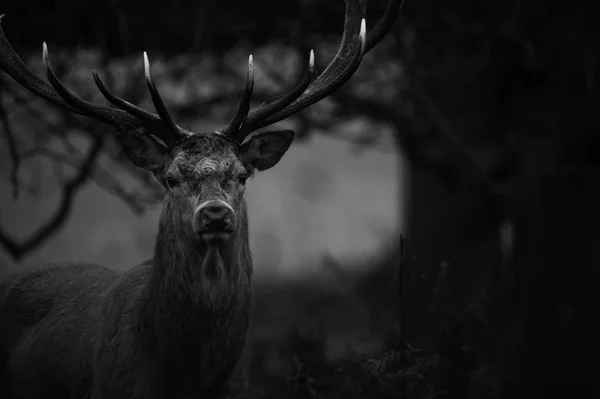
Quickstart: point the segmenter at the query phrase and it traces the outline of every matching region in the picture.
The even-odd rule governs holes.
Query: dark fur
[[[242,184],[235,180],[238,173],[251,172],[258,161],[274,154],[255,155],[265,146],[259,142],[242,148],[212,135],[199,135],[168,151],[150,146],[143,154],[129,154],[134,161],[145,162],[162,182],[166,174],[178,174],[183,184],[166,195],[160,219],[154,258],[124,273],[89,264],[47,265],[16,276],[0,285],[0,397],[5,398],[145,398],[165,398],[212,397],[220,392],[232,374],[244,347],[250,316],[252,262],[248,240],[248,225]],[[218,248],[220,256],[201,243],[190,228],[194,208],[200,202],[213,197],[225,198],[236,212],[236,229],[231,239]],[[213,170],[194,168],[208,158],[214,160]],[[163,150],[161,162],[155,156]]]

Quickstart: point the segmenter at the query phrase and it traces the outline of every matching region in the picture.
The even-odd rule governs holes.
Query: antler
[[[158,137],[168,145],[177,141],[191,134],[174,123],[170,117],[151,78],[149,63],[145,52],[144,57],[146,77],[154,105],[159,115],[144,110],[112,94],[101,81],[96,71],[93,71],[94,80],[102,93],[109,101],[121,109],[98,105],[79,98],[68,89],[64,85],[55,75],[50,65],[47,44],[43,42],[43,64],[48,81],[45,80],[25,64],[16,53],[7,39],[2,29],[1,22],[4,15],[0,15],[0,68],[23,86],[36,95],[64,109],[77,114],[93,118],[113,126],[128,125],[142,127],[148,132]]]
[[[343,86],[357,70],[364,54],[372,49],[391,29],[402,4],[404,0],[389,0],[386,10],[373,31],[366,35],[366,22],[362,15],[359,0],[345,0],[346,8],[344,30],[340,47],[335,57],[318,77],[314,64],[314,51],[310,51],[308,70],[304,78],[296,87],[286,94],[278,96],[276,100],[268,102],[254,110],[248,112],[253,85],[247,84],[242,102],[235,118],[224,128],[219,132],[241,142],[251,133],[260,128],[280,121],[325,98]],[[360,29],[357,35],[356,30],[360,21]],[[250,83],[251,70],[248,75]]]
[[[372,49],[391,29],[404,0],[390,0],[383,15],[371,33],[366,34],[366,22],[362,15],[359,0],[345,0],[346,8],[344,30],[340,47],[336,55],[322,74],[318,75],[314,63],[314,51],[310,52],[308,69],[304,78],[297,86],[287,93],[274,98],[250,112],[250,104],[254,83],[252,55],[250,59],[246,87],[236,115],[219,133],[240,143],[251,133],[260,128],[280,121],[319,101],[336,91],[351,78],[358,68],[364,54]],[[158,137],[169,145],[193,134],[174,124],[152,80],[147,54],[144,52],[145,75],[155,109],[158,115],[140,108],[113,94],[104,84],[95,70],[92,71],[94,81],[105,98],[119,109],[94,104],[78,97],[66,88],[55,75],[50,65],[46,42],[43,46],[43,63],[48,82],[39,76],[20,59],[6,38],[1,26],[2,15],[0,19],[0,68],[33,93],[58,106],[71,112],[93,118],[114,126],[129,125],[143,127],[145,131]]]

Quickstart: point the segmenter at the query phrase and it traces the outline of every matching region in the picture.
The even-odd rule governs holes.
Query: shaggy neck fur
[[[161,216],[155,250],[154,262],[149,283],[145,288],[140,323],[146,353],[150,353],[149,364],[157,365],[153,374],[161,374],[167,391],[179,390],[183,393],[198,389],[198,383],[204,390],[228,375],[236,364],[243,348],[249,323],[250,297],[250,282],[252,271],[252,261],[249,248],[246,206],[243,201],[237,209],[238,228],[231,238],[219,247],[211,248],[200,242],[197,237],[192,236],[173,205],[167,202]]]

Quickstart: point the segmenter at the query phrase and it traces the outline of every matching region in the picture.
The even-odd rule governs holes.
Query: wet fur
[[[49,265],[35,268],[0,284],[0,398],[146,398],[206,398],[221,394],[237,363],[245,343],[250,314],[252,261],[249,248],[246,206],[238,187],[228,187],[229,174],[244,166],[236,147],[225,141],[199,135],[197,139],[185,141],[167,157],[164,171],[155,172],[160,181],[165,171],[174,167],[182,174],[188,173],[186,186],[180,189],[189,191],[176,196],[168,195],[163,206],[153,259],[122,273],[104,267],[87,264]],[[217,249],[208,249],[189,233],[189,215],[181,210],[189,205],[190,196],[199,200],[216,190],[227,197],[237,213],[237,228],[232,238]],[[196,169],[206,157],[216,160],[202,179]]]

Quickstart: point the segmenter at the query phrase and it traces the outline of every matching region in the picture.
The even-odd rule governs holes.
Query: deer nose
[[[199,230],[198,233],[211,232],[224,232],[232,230],[233,213],[230,207],[221,201],[208,201],[200,206],[196,211]]]

